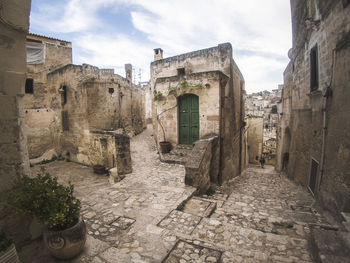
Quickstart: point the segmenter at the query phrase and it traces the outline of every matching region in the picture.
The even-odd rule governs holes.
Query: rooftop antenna
[[[139,75],[138,73],[139,77],[139,83],[141,83],[141,68],[139,68]]]

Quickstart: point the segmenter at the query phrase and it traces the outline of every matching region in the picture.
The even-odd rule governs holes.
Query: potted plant
[[[0,262],[5,262],[18,263],[20,262],[18,257],[16,249],[12,240],[4,233],[0,233]]]
[[[84,222],[80,216],[80,211],[81,205],[79,200],[73,196],[74,186],[69,182],[68,186],[63,186],[57,182],[57,177],[53,177],[43,169],[34,179],[23,175],[21,187],[15,190],[8,201],[19,210],[28,214],[35,216],[37,220],[45,225],[45,229],[43,235],[45,244],[51,254],[56,258],[65,259],[71,258],[80,253],[84,246],[86,239],[86,227]]]

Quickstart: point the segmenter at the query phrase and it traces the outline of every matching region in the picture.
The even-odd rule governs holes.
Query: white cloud
[[[76,38],[75,45],[82,51],[75,55],[74,60],[76,60],[80,63],[85,63],[95,65],[104,68],[114,68],[117,73],[123,76],[125,75],[124,64],[131,63],[137,69],[136,73],[138,74],[138,69],[142,68],[142,81],[145,81],[149,79],[149,65],[153,55],[153,51],[152,46],[142,45],[128,36],[124,35],[116,35],[108,36],[101,34],[86,34]],[[138,76],[135,80],[139,81]]]
[[[165,56],[171,56],[213,46],[225,42],[231,42],[234,50],[234,57],[246,80],[246,88],[249,92],[256,90],[276,88],[282,80],[283,71],[288,62],[287,52],[291,45],[291,33],[289,1],[273,0],[258,1],[254,0],[179,0],[175,1],[165,0],[67,0],[64,10],[60,14],[53,8],[47,7],[46,13],[40,18],[39,14],[35,14],[34,21],[37,26],[38,22],[52,31],[69,33],[76,32],[74,39],[75,55],[76,63],[86,62],[100,66],[105,65],[114,65],[118,68],[123,67],[124,63],[132,63],[138,67],[142,67],[143,71],[149,75],[149,64],[153,58],[152,49],[156,47],[163,48]],[[104,27],[102,14],[105,9],[117,11],[119,7],[128,7],[134,28],[142,32],[146,39],[140,39],[133,29],[128,35],[116,32],[112,35],[103,31]],[[235,50],[244,50],[248,51],[244,56]],[[280,78],[276,77],[274,73],[280,71]],[[116,24],[120,23],[116,15]],[[281,56],[286,59],[281,61]]]

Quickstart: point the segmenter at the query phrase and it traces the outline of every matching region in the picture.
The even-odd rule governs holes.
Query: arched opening
[[[179,144],[191,145],[194,142],[199,139],[199,99],[197,95],[191,94],[185,94],[185,95],[178,97],[178,116]]]

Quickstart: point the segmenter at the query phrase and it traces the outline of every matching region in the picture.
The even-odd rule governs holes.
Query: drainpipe
[[[320,172],[319,177],[317,181],[317,193],[319,190],[322,179],[324,171],[325,155],[325,147],[327,128],[327,99],[332,96],[332,90],[331,88],[333,79],[334,71],[334,66],[336,51],[336,49],[332,49],[332,73],[330,83],[328,87],[326,89],[323,95],[323,105],[322,109],[323,113],[323,127],[322,142],[321,155]]]

